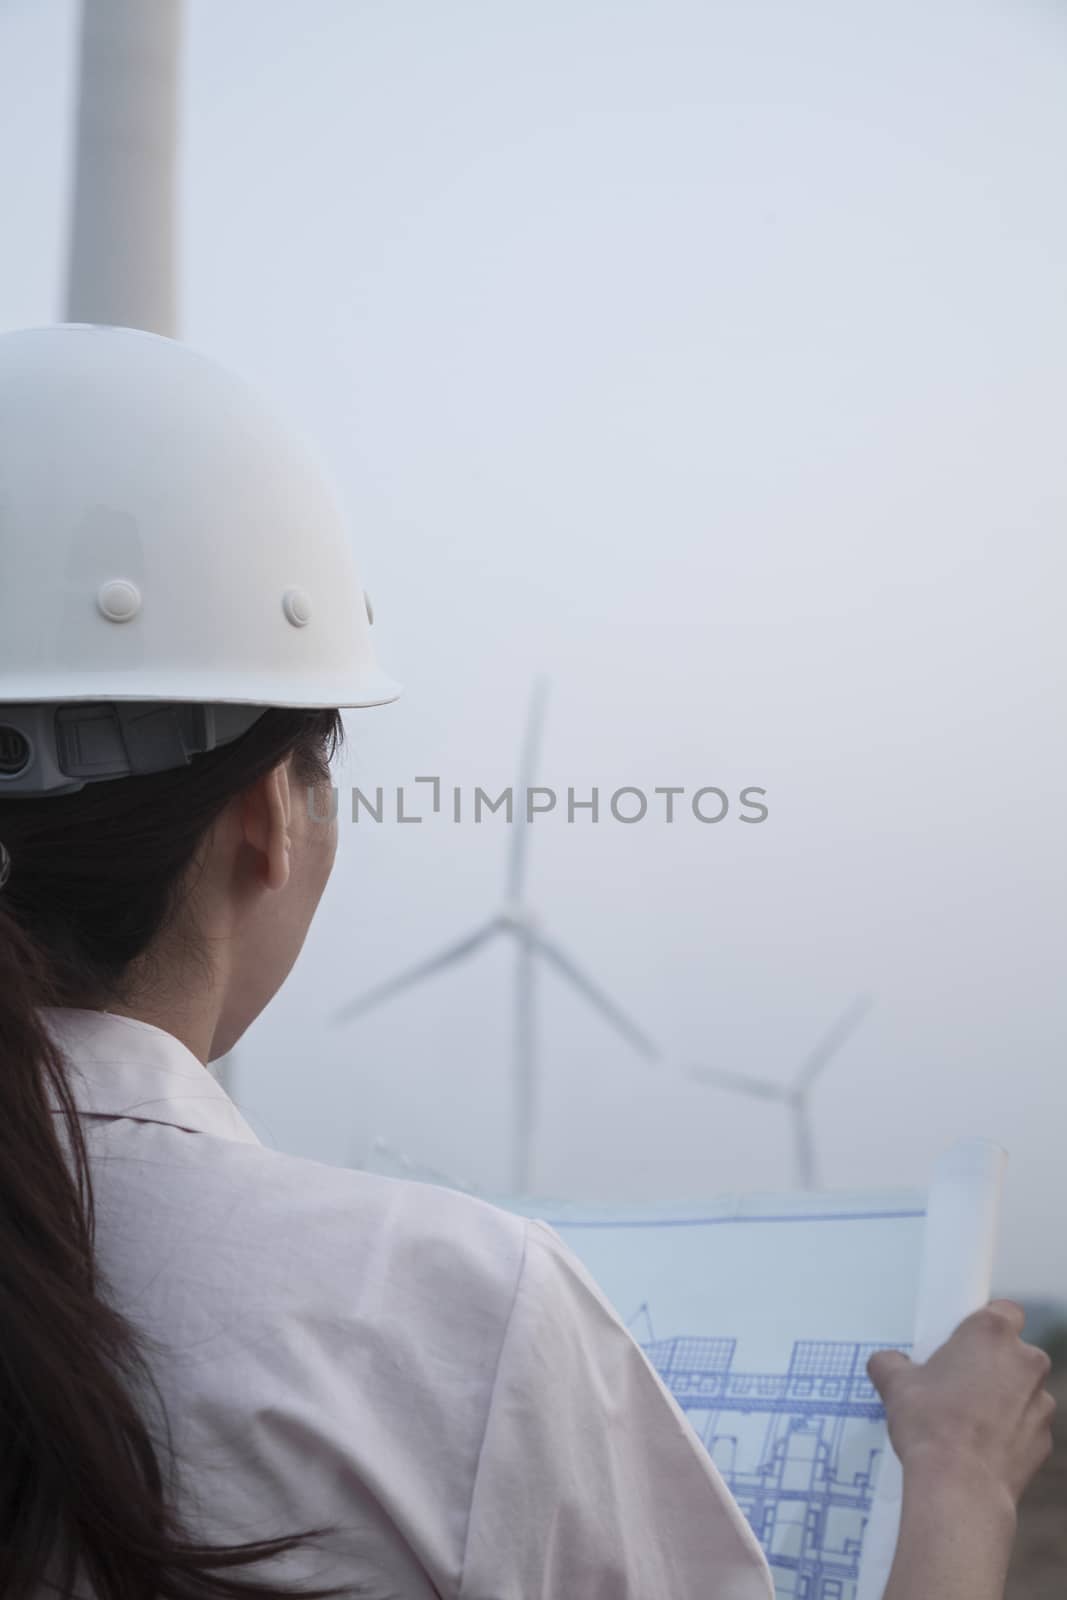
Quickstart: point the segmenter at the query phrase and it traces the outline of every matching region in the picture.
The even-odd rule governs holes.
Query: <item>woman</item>
[[[65,326],[0,336],[0,1439],[0,1592],[9,1600],[54,1593],[110,1600],[298,1594],[499,1600],[768,1600],[771,1576],[751,1531],[670,1395],[586,1273],[550,1229],[459,1194],[295,1159],[264,1147],[208,1070],[262,1011],[295,962],[332,866],[337,839],[328,790],[342,707],[383,703],[398,692],[373,661],[366,612],[332,494],[313,459],[239,382],[177,343],[129,330]],[[1048,1450],[1047,1360],[1020,1340],[1021,1312],[1004,1302],[971,1319],[925,1367],[886,1353],[871,1363],[905,1472],[902,1536],[888,1600],[994,1600],[1002,1591],[1017,1498]]]

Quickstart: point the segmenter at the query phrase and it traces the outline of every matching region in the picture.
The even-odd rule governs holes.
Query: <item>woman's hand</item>
[[[1022,1341],[1023,1309],[1010,1300],[996,1300],[966,1319],[947,1342],[923,1364],[915,1364],[900,1352],[878,1352],[868,1362],[868,1373],[885,1404],[891,1441],[906,1474],[928,1467],[939,1475],[962,1476],[971,1482],[988,1475],[1010,1496],[1013,1507],[1052,1449],[1051,1422],[1057,1405],[1044,1386],[1052,1364],[1045,1352]]]
[[[1056,1405],[1044,1387],[1051,1365],[1045,1353],[1021,1341],[1024,1313],[1013,1301],[997,1300],[965,1320],[948,1341],[921,1365],[896,1352],[877,1352],[866,1369],[885,1403],[891,1440],[903,1467],[903,1494],[896,1556],[882,1600],[1002,1600],[1015,1530],[1017,1501],[1051,1451],[1051,1421]]]

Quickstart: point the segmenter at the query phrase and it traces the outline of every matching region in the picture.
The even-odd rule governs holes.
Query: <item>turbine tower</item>
[[[687,1077],[708,1086],[786,1105],[791,1113],[797,1186],[802,1189],[818,1188],[817,1165],[812,1132],[809,1102],[811,1091],[833,1058],[857,1028],[874,1003],[870,996],[858,996],[838,1018],[801,1064],[791,1083],[784,1084],[717,1068],[689,1067],[686,1072]]]
[[[529,812],[526,799],[534,778],[542,734],[548,682],[539,678],[533,689],[520,762],[503,902],[488,919],[426,959],[356,997],[335,1016],[337,1022],[351,1020],[461,962],[501,936],[514,942],[512,1192],[517,1196],[530,1194],[540,1075],[536,996],[539,967],[549,965],[645,1060],[657,1062],[661,1054],[647,1034],[586,973],[537,920],[527,897]]]
[[[65,320],[141,328],[173,337],[177,331],[177,212],[178,112],[183,0],[82,0],[78,101]]]

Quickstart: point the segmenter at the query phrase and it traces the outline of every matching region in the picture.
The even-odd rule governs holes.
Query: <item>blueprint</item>
[[[745,1514],[768,1558],[779,1600],[881,1600],[894,1555],[901,1511],[902,1471],[887,1438],[883,1409],[864,1368],[873,1350],[896,1347],[922,1362],[990,1295],[1000,1199],[1007,1152],[992,1140],[963,1139],[942,1151],[923,1190],[791,1192],[716,1196],[698,1205],[597,1207],[569,1201],[482,1195],[501,1207],[548,1222],[589,1270],[677,1402]],[[374,1148],[376,1164],[389,1157],[400,1174],[463,1189],[469,1187],[413,1166],[379,1139]]]
[[[862,1545],[886,1438],[883,1410],[864,1370],[869,1353],[880,1348],[910,1349],[915,1318],[926,1208],[926,1192],[729,1196],[696,1208],[597,1211],[572,1205],[515,1206],[548,1222],[590,1270],[680,1405],[742,1508],[768,1556],[780,1600],[856,1600]]]

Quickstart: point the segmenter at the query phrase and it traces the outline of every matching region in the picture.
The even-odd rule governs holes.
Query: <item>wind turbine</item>
[[[511,939],[514,947],[513,1124],[512,1189],[516,1196],[529,1194],[540,1073],[535,996],[539,961],[553,968],[645,1060],[657,1062],[661,1054],[648,1035],[584,971],[537,920],[527,898],[528,836],[530,821],[526,798],[533,781],[541,739],[548,685],[543,677],[534,684],[521,754],[503,902],[488,919],[426,959],[356,997],[335,1016],[337,1022],[351,1020],[467,959],[499,936]]]
[[[857,1028],[873,1004],[871,997],[864,995],[856,998],[841,1014],[804,1060],[791,1083],[784,1084],[717,1068],[689,1067],[685,1075],[695,1081],[730,1092],[779,1103],[788,1107],[792,1117],[797,1183],[800,1189],[812,1189],[818,1186],[809,1104],[812,1089],[839,1050]]]

